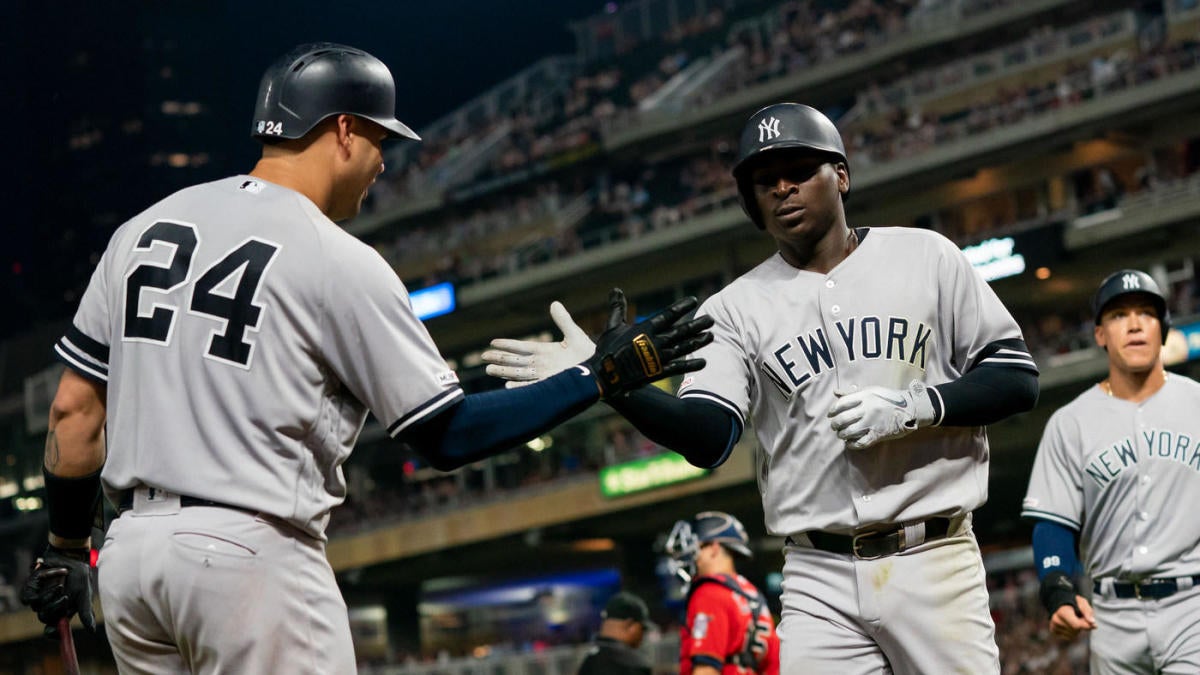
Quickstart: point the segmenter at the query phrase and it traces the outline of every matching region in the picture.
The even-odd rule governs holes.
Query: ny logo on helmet
[[[779,126],[780,120],[772,116],[770,119],[761,120],[758,126],[759,134],[758,140],[761,143],[767,140],[771,140],[780,136]]]
[[[1140,289],[1140,281],[1137,275],[1131,274],[1126,274],[1122,276],[1123,288],[1126,289]]]

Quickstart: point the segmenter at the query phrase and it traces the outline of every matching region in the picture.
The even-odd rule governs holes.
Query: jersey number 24
[[[247,339],[246,331],[258,329],[262,307],[254,302],[264,275],[280,246],[259,239],[249,238],[204,271],[192,284],[189,312],[222,323],[224,328],[213,329],[206,357],[248,368],[255,344]],[[136,250],[150,250],[158,241],[174,248],[166,267],[143,262],[126,275],[125,292],[124,339],[169,345],[178,314],[178,307],[164,302],[152,302],[152,312],[143,315],[140,306],[144,290],[166,294],[189,282],[193,256],[199,242],[195,227],[189,224],[165,220],[156,222],[139,237]],[[232,294],[216,290],[242,269]]]

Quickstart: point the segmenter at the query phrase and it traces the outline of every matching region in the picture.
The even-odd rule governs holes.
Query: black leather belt
[[[1171,596],[1180,590],[1178,582],[1182,579],[1190,579],[1194,587],[1200,587],[1200,574],[1191,577],[1148,579],[1134,582],[1113,580],[1111,584],[1113,594],[1118,598],[1159,599]],[[1102,594],[1103,580],[1096,580],[1094,584],[1094,591],[1098,594]]]
[[[190,507],[197,506],[214,507],[238,510],[240,511],[251,512],[250,510],[243,508],[209,500],[186,496],[179,496],[181,507]],[[134,491],[131,490],[124,493],[118,505],[117,512],[118,516],[133,508],[133,497]]]
[[[863,532],[852,536],[821,531],[810,531],[805,533],[811,542],[813,548],[833,553],[849,555],[862,559],[873,559],[895,554],[922,543],[943,539],[948,535],[953,519],[936,517],[924,521],[925,529],[925,538],[919,542],[906,542],[905,528],[901,526],[888,530]],[[789,536],[785,542],[790,545],[797,545],[796,540]]]

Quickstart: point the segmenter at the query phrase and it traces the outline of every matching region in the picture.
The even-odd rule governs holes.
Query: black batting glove
[[[46,627],[44,632],[47,637],[59,639],[57,624],[60,619],[78,614],[84,626],[95,633],[96,627],[92,604],[94,586],[90,561],[90,548],[59,548],[49,544],[44,553],[32,564],[30,575],[20,592],[20,601],[31,608]]]
[[[646,320],[631,326],[626,322],[627,302],[622,290],[614,288],[609,294],[610,316],[605,332],[597,339],[594,355],[584,363],[595,373],[602,397],[606,399],[626,393],[653,381],[704,368],[705,360],[683,358],[711,342],[713,338],[708,330],[713,324],[713,318],[706,316],[685,321],[680,321],[697,307],[698,301],[693,297],[683,298]]]
[[[1052,617],[1061,606],[1069,605],[1073,608],[1077,617],[1082,618],[1083,616],[1077,602],[1078,589],[1070,576],[1060,570],[1056,570],[1047,574],[1040,583],[1039,596],[1043,605]]]

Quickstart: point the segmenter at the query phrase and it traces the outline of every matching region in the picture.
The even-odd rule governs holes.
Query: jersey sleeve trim
[[[87,336],[72,325],[67,332],[54,346],[54,350],[58,358],[85,377],[105,383],[108,381],[109,370],[108,366],[109,348]]]
[[[974,367],[988,366],[1001,367],[1017,367],[1038,374],[1039,370],[1033,358],[1022,339],[1004,339],[990,343],[983,351],[980,357],[976,362]]]
[[[1026,518],[1034,518],[1054,522],[1070,528],[1076,531],[1080,531],[1080,524],[1079,522],[1061,515],[1036,509],[1027,508],[1022,510],[1021,517]]]
[[[940,426],[945,416],[945,403],[939,390],[935,387],[927,387],[934,410],[934,420],[931,426]]]
[[[389,436],[398,437],[405,429],[422,420],[435,416],[446,408],[463,399],[466,394],[458,387],[446,391],[418,406],[394,422],[388,428]]]
[[[691,390],[680,395],[680,398],[696,398],[712,402],[726,409],[733,414],[740,428],[744,430],[745,424],[744,418],[738,407],[733,403],[727,399],[717,394],[711,392],[699,390]]]

